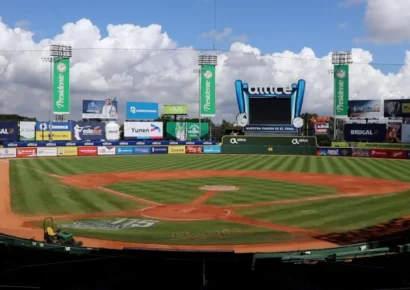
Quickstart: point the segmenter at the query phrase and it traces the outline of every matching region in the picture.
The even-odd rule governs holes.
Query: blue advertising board
[[[138,147],[134,147],[134,154],[150,154],[151,152],[151,147],[147,146],[136,146]]]
[[[151,153],[154,154],[168,154],[168,147],[166,146],[152,146],[151,149]]]
[[[13,142],[14,141],[18,141],[19,137],[19,133],[18,122],[0,122],[0,141],[9,141]]]
[[[106,99],[104,100],[83,100],[82,117],[84,119],[118,119],[118,102],[110,99]]]
[[[220,154],[221,152],[221,146],[217,146],[215,145],[213,146],[204,146],[203,149],[203,153],[208,154]]]
[[[51,127],[52,131],[62,131],[66,132],[68,131],[72,131],[72,123],[70,122],[51,122]],[[35,130],[38,131],[49,131],[50,129],[50,122],[36,122]]]
[[[316,154],[318,156],[336,156],[347,157],[352,156],[352,149],[350,148],[318,148]]]
[[[117,149],[116,150],[115,154],[118,155],[133,155],[134,153],[134,147],[128,146],[130,147],[124,146],[119,146],[115,148]]]
[[[73,122],[72,125],[73,136],[73,140],[78,141],[86,140],[97,141],[105,139],[105,123],[101,122]]]
[[[154,120],[158,119],[159,115],[159,105],[158,103],[148,102],[127,102],[126,105],[126,119],[129,120]]]

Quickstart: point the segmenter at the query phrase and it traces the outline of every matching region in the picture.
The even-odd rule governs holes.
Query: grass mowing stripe
[[[331,159],[333,158],[331,157],[318,157],[318,166],[321,170],[320,172],[328,173],[333,174],[335,174],[334,165],[334,164]]]
[[[332,161],[333,161],[336,174],[341,175],[353,175],[353,172],[350,171],[348,167],[345,166],[345,163],[343,163],[342,158],[334,157]]]
[[[276,170],[281,171],[290,171],[293,165],[293,157],[284,156],[280,156],[282,157],[282,161],[281,163],[277,165]]]
[[[377,170],[377,174],[382,178],[385,179],[396,180],[401,178],[401,174],[398,174],[392,170],[388,170],[389,167],[386,168],[386,164],[381,164],[380,162],[376,162],[379,160],[370,159],[369,162],[369,166],[373,166],[374,169]]]
[[[409,181],[409,170],[402,167],[400,163],[404,164],[403,163],[405,162],[395,163],[397,162],[380,162],[380,166],[384,167],[390,172],[394,172],[395,176],[392,176],[396,179],[404,181]]]

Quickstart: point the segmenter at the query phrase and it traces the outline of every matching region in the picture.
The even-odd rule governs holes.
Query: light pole
[[[352,53],[348,51],[341,51],[339,52],[333,52],[332,55],[332,63],[334,67],[331,73],[333,73],[334,77],[334,87],[336,87],[336,79],[338,72],[336,68],[336,66],[341,65],[348,65],[352,63],[353,63],[352,57]],[[336,102],[336,90],[334,90],[334,101],[333,105],[334,125],[334,135],[333,137],[336,141],[337,133]],[[347,81],[347,85],[348,83],[349,75],[349,71],[347,66],[347,74],[345,77]],[[343,91],[343,94],[347,94],[347,102],[349,98],[349,94],[348,91],[347,92]],[[348,90],[348,85],[347,86],[347,90]]]
[[[49,62],[50,64],[50,93],[49,116],[49,130],[50,134],[49,136],[49,140],[52,141],[52,130],[53,100],[53,64],[57,61],[61,59],[71,58],[72,56],[72,48],[71,46],[59,45],[50,45],[50,49],[49,52],[50,56],[48,57],[42,57],[41,59],[45,62]]]

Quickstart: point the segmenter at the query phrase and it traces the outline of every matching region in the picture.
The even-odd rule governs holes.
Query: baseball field
[[[42,222],[45,217],[52,216],[58,227],[75,234],[77,240],[82,240],[85,246],[118,248],[127,247],[144,247],[182,249],[232,249],[238,252],[302,250],[306,249],[325,248],[379,239],[402,230],[410,215],[410,162],[399,160],[302,156],[212,155],[169,155],[56,158],[0,160],[0,233],[43,240]]]

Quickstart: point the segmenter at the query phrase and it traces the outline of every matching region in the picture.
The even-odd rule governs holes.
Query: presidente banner
[[[382,109],[381,100],[350,100],[352,101],[348,101],[348,117],[351,118],[380,118],[382,115]]]
[[[398,122],[390,122],[388,123],[387,124],[387,128],[386,141],[390,143],[401,143],[402,133],[402,123]]]
[[[316,117],[312,116],[311,119],[310,119],[313,125],[314,133],[316,135],[326,135],[330,134],[330,122],[331,118],[326,116],[318,116]]]
[[[40,141],[49,140],[49,136],[51,132],[52,134],[52,140],[55,141],[65,141],[72,140],[72,123],[70,122],[53,122],[50,124],[49,122],[36,122],[36,127],[35,125],[36,133],[36,141]],[[51,128],[50,127],[51,124]]]
[[[386,124],[371,124],[344,124],[344,137],[345,141],[350,142],[384,142],[386,139]]]
[[[34,141],[35,139],[35,131],[36,122],[30,121],[20,121],[19,124],[19,140],[22,141]]]
[[[118,119],[118,106],[117,101],[109,99],[103,100],[83,100],[82,117],[84,119]]]
[[[148,102],[127,102],[126,105],[126,120],[155,120],[159,118],[159,105],[158,103]]]
[[[317,141],[316,137],[311,136],[307,137],[288,137],[282,136],[284,137],[278,136],[267,137],[261,136],[222,136],[222,145],[233,145],[237,146],[237,145],[268,146],[278,146],[301,147],[313,147],[317,146]]]
[[[53,114],[70,114],[70,58],[59,58],[54,62],[53,67],[54,82],[53,83]]]
[[[384,117],[387,118],[409,117],[410,117],[410,99],[391,99],[389,100],[384,100]]]
[[[348,117],[348,111],[349,89],[349,65],[334,65],[334,113],[335,117]]]
[[[72,125],[72,131],[74,138],[72,139],[76,141],[89,140],[94,141],[98,140],[102,140],[106,138],[105,129],[105,123],[103,122],[73,122]]]
[[[124,138],[127,139],[162,139],[163,137],[163,122],[124,122]]]
[[[164,105],[163,107],[162,114],[165,115],[187,115],[188,113],[188,106],[186,105]]]
[[[18,122],[0,122],[0,141],[6,141],[13,142],[18,141],[19,135],[19,133]]]
[[[201,88],[200,107],[200,111],[201,117],[214,117],[216,113],[215,84],[215,66],[206,65],[208,66],[201,66]]]
[[[181,141],[190,140],[209,139],[209,124],[207,123],[184,122],[183,122],[166,122],[166,138]]]
[[[401,141],[404,143],[410,143],[410,124],[402,124]]]

